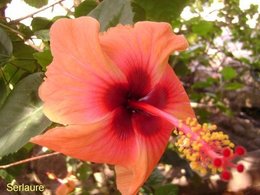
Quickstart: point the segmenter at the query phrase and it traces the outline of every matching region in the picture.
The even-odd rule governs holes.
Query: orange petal
[[[168,58],[173,51],[182,50],[186,49],[188,45],[186,39],[181,35],[175,35],[172,31],[171,27],[168,23],[146,22],[138,22],[133,27],[129,26],[125,26],[119,25],[115,27],[108,30],[108,32],[103,33],[100,37],[101,45],[103,49],[109,57],[113,60],[126,75],[128,79],[131,83],[133,70],[137,72],[137,74],[139,70],[142,70],[152,77],[151,86],[157,83],[161,77],[167,64]],[[140,75],[140,80],[146,76]]]
[[[135,164],[130,167],[126,167],[119,165],[115,165],[116,177],[117,187],[123,195],[132,195],[138,193],[139,189],[144,183],[150,175],[153,170],[160,159],[166,147],[171,131],[170,129],[164,129],[155,134],[147,137],[139,134],[137,137],[137,155],[135,159]]]
[[[95,19],[88,17],[81,17],[73,20],[69,19],[61,19],[54,23],[50,32],[52,53],[54,57],[53,62],[49,65],[47,69],[45,82],[40,86],[39,95],[44,102],[44,112],[52,121],[64,124],[82,124],[99,120],[105,116],[108,111],[103,105],[103,97],[107,87],[116,82],[125,82],[125,77],[121,71],[105,56],[100,46],[98,33],[99,29],[99,24]]]
[[[147,96],[145,100],[144,101],[175,116],[175,117],[179,119],[184,120],[189,117],[194,118],[195,116],[193,109],[191,107],[190,103],[189,98],[183,87],[183,86],[170,65],[167,65],[166,69],[160,81]]]
[[[147,114],[137,113],[132,117],[133,124],[136,134],[138,152],[136,158],[133,166],[129,167],[119,166],[115,166],[116,174],[117,186],[123,195],[129,195],[136,194],[140,188],[147,179],[160,159],[164,151],[173,128],[175,127],[161,118]],[[166,111],[172,114],[177,118],[181,119],[185,119],[188,117],[194,117],[194,113],[190,105],[188,97],[181,83],[170,66],[168,64],[158,84],[153,89],[142,101],[146,102],[158,108]]]
[[[86,125],[71,125],[64,127],[57,127],[47,131],[45,134],[37,136],[31,139],[31,142],[38,144],[72,157],[87,161],[102,163],[117,164],[125,166],[129,165],[135,157],[136,151],[134,134],[132,130],[131,122],[122,112],[118,111],[118,113],[114,113],[108,116],[104,119],[98,122]]]

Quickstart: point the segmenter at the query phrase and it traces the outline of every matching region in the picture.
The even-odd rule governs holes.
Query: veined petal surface
[[[68,19],[60,19],[52,26],[50,31],[51,43],[51,49],[54,59],[47,69],[45,82],[41,86],[39,92],[40,98],[45,102],[44,107],[45,114],[53,121],[63,124],[83,124],[89,122],[97,121],[106,115],[108,111],[104,105],[103,107],[103,96],[109,85],[119,82],[123,83],[126,82],[125,77],[119,68],[111,62],[111,61],[101,49],[99,41],[99,23],[94,19],[90,17],[81,17],[74,20]]]
[[[145,90],[149,91],[160,79],[168,63],[169,56],[172,52],[187,49],[188,44],[185,38],[181,35],[175,35],[172,31],[171,27],[168,23],[148,22],[137,22],[133,27],[120,25],[110,29],[106,32],[100,35],[101,46],[106,53],[125,74],[129,82],[132,83],[132,88],[143,83],[150,86]],[[133,75],[137,75],[134,80]]]
[[[133,166],[133,162],[132,159],[136,158],[136,142],[134,134],[132,130],[131,123],[126,117],[120,117],[123,115],[120,111],[116,111],[103,119],[97,122],[89,124],[83,125],[71,125],[63,127],[58,127],[48,130],[45,134],[37,136],[30,140],[34,143],[42,145],[51,149],[62,153],[82,160],[100,163],[116,164],[123,165],[128,167]],[[122,136],[127,132],[127,137]]]

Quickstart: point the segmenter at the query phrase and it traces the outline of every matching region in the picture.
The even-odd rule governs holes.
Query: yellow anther
[[[190,165],[191,168],[195,170],[198,168],[198,163],[196,162],[191,162]]]
[[[197,126],[191,127],[191,129],[194,133],[195,132],[201,129],[201,125],[199,124],[195,125]]]
[[[207,170],[205,168],[201,168],[199,171],[200,174],[204,176],[205,175],[207,174]]]
[[[187,154],[186,158],[190,161],[191,161],[191,155],[189,154]]]
[[[193,154],[192,153],[190,160],[191,161],[193,162],[196,161],[197,155]]]
[[[231,142],[228,140],[224,140],[223,143],[225,145],[229,145]]]
[[[185,139],[183,143],[184,146],[186,147],[190,146],[190,140],[189,139]]]
[[[184,149],[184,147],[179,147],[178,149],[181,153]]]
[[[195,118],[193,118],[190,123],[189,125],[192,127],[196,125],[194,124],[197,124],[197,119]]]
[[[216,130],[217,128],[217,126],[215,125],[211,125],[210,128],[210,130]]]
[[[230,142],[229,147],[234,148],[235,145],[232,143],[231,144]]]
[[[191,120],[191,119],[192,118],[188,117],[185,122],[188,126],[189,124]]]
[[[205,135],[205,136],[202,137],[202,138],[205,142],[209,142],[210,141],[210,137],[209,137]]]
[[[208,124],[207,123],[203,123],[202,128],[202,130],[205,130],[203,131],[207,130],[208,126]]]
[[[199,151],[202,145],[199,143],[195,144],[191,147],[196,151]]]
[[[212,174],[216,174],[217,173],[217,169],[216,168],[212,168],[211,170]]]

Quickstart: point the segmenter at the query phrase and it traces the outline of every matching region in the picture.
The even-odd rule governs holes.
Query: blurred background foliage
[[[145,20],[167,22],[171,24],[174,32],[178,34],[184,34],[190,43],[189,50],[171,56],[169,62],[182,81],[190,97],[191,102],[200,122],[209,121],[218,125],[221,130],[228,134],[233,142],[245,146],[249,152],[243,159],[238,159],[246,163],[247,171],[226,183],[219,181],[217,177],[201,176],[191,170],[188,163],[179,157],[174,148],[174,136],[170,139],[169,144],[159,164],[141,190],[140,194],[170,195],[183,194],[255,194],[260,193],[259,157],[260,139],[260,25],[260,13],[259,2],[252,3],[241,0],[108,0],[99,1],[95,0],[20,0],[32,7],[37,8],[34,12],[17,19],[10,18],[7,13],[14,0],[0,0],[0,166],[49,152],[45,149],[27,142],[31,137],[44,131],[53,124],[42,114],[42,105],[37,94],[38,87],[42,81],[43,73],[52,60],[49,44],[49,30],[54,21],[62,17],[74,18],[87,15],[97,18],[100,22],[102,31],[119,23],[130,24]],[[50,157],[5,169],[0,169],[0,194],[7,194],[6,184],[10,182],[21,184],[42,184],[46,186],[45,194],[50,194],[56,191],[71,191],[71,194],[119,194],[115,187],[113,167],[81,161],[60,155]],[[64,14],[56,15],[51,18],[39,14],[48,10],[56,14],[56,9],[62,9]],[[67,185],[62,185],[60,180],[67,181]]]

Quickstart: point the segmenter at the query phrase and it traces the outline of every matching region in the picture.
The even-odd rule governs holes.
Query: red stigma
[[[237,146],[235,150],[235,154],[239,155],[240,156],[245,154],[246,152],[245,148],[241,146]]]
[[[223,156],[227,158],[228,156],[229,158],[231,154],[231,150],[229,148],[225,148],[223,151]]]
[[[221,174],[221,176],[222,180],[227,181],[231,179],[231,173],[228,171],[223,171]]]
[[[244,170],[244,165],[240,164],[238,164],[236,168],[238,172],[243,172]]]
[[[213,161],[215,167],[221,167],[222,163],[222,160],[218,158],[214,159],[214,163]]]

